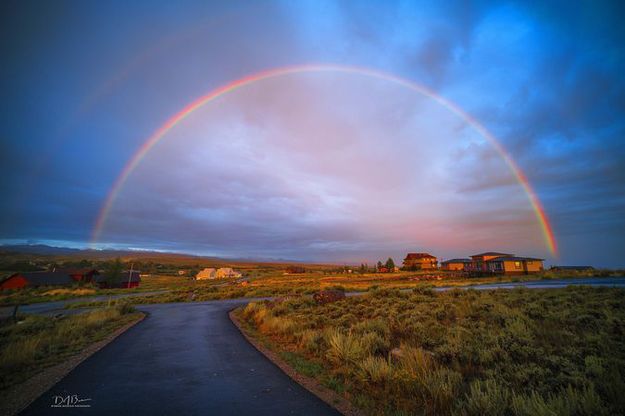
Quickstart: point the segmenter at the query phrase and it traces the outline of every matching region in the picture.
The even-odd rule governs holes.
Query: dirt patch
[[[144,319],[146,315],[143,314],[135,320],[121,327],[104,339],[91,345],[78,354],[71,357],[64,362],[45,369],[31,378],[23,382],[8,389],[2,393],[2,400],[0,400],[0,415],[5,416],[10,416],[18,414],[40,396],[51,388],[82,362],[101,349],[132,327]]]
[[[235,315],[233,310],[228,314],[231,320],[247,340],[252,345],[268,359],[292,379],[310,392],[345,416],[361,416],[363,413],[356,408],[346,399],[332,390],[324,386],[314,379],[296,372],[291,366],[274,352],[261,344],[259,341],[249,335],[243,328],[240,321]]]

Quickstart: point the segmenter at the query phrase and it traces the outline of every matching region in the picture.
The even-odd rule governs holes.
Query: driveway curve
[[[246,304],[249,300],[212,301],[212,302],[145,305],[138,308],[148,313],[148,317],[81,364],[51,389],[40,397],[20,414],[27,415],[78,414],[96,415],[338,415],[338,412],[293,381],[252,346],[246,340],[229,319],[228,312],[237,306]],[[69,396],[81,400],[77,405],[90,407],[54,407],[56,401]]]

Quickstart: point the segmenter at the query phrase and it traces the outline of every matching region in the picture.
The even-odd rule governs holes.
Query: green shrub
[[[392,366],[388,360],[377,356],[373,356],[369,355],[363,360],[358,363],[359,372],[357,373],[361,381],[381,384],[389,381],[392,375]]]
[[[360,337],[355,336],[350,333],[344,333],[336,329],[331,329],[326,332],[325,337],[328,348],[326,355],[330,360],[336,363],[354,363],[363,358],[366,354],[366,350]]]
[[[489,379],[484,381],[476,380],[471,383],[469,392],[465,395],[465,400],[463,404],[463,413],[470,416],[490,415],[495,416],[508,414],[508,409],[510,405],[511,395],[510,390],[493,379]]]

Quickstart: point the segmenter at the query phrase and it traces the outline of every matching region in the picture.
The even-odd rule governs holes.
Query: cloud
[[[6,5],[0,26],[6,35],[0,46],[8,64],[0,68],[1,103],[0,150],[4,172],[0,188],[7,197],[0,211],[0,237],[86,241],[109,188],[132,155],[160,124],[193,100],[220,85],[267,68],[311,62],[334,62],[382,69],[427,86],[456,103],[492,131],[530,179],[554,224],[565,261],[617,265],[625,254],[623,211],[625,108],[625,51],[620,2],[596,2],[571,9],[548,3],[422,2],[367,2],[304,1],[189,5],[185,7],[105,4],[72,8],[72,14],[21,4]],[[493,147],[455,117],[414,94],[392,88],[388,83],[355,75],[349,78],[301,76],[267,82],[221,99],[189,119],[146,158],[118,199],[104,234],[106,243],[240,255],[344,260],[379,256],[383,252],[399,257],[407,249],[437,250],[443,256],[462,256],[473,247],[545,255],[544,243],[527,199]]]

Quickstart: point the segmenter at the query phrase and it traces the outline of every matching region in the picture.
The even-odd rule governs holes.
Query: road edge
[[[119,328],[102,340],[90,345],[81,352],[75,355],[70,357],[62,363],[47,368],[25,381],[12,387],[2,394],[4,396],[12,399],[0,402],[0,415],[5,416],[13,416],[18,414],[25,409],[33,402],[42,395],[49,390],[81,363],[100,350],[131,328],[145,319],[147,314],[141,311],[141,315],[135,320]]]
[[[228,313],[229,318],[248,342],[289,377],[308,391],[330,406],[345,416],[362,416],[363,412],[354,407],[347,399],[330,389],[324,386],[315,379],[299,373],[277,354],[273,351],[263,345],[257,340],[248,334],[235,314],[235,308]]]

